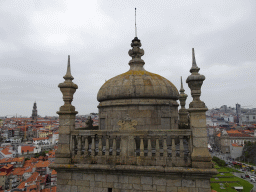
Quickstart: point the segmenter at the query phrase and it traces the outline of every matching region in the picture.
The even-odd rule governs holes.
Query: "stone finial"
[[[179,111],[179,127],[183,129],[186,128],[188,128],[188,112],[186,108],[185,109],[186,100],[188,96],[188,95],[184,93],[185,91],[183,87],[182,76],[181,78],[181,87],[179,97],[180,105],[181,107]]]
[[[188,96],[188,95],[184,93],[185,91],[183,87],[182,76],[181,79],[181,86],[179,98],[181,107],[181,109],[185,109],[186,100]]]
[[[68,55],[68,62],[66,75],[63,77],[65,80],[71,80],[72,81],[74,79],[72,75],[71,76],[70,62],[70,55]]]
[[[192,68],[190,70],[191,74],[193,72],[197,72],[201,69],[197,67],[199,66],[197,66],[195,57],[194,48],[192,48]]]
[[[144,55],[144,50],[139,47],[141,47],[141,43],[139,39],[137,38],[139,37],[135,37],[132,41],[131,45],[132,49],[130,49],[128,53],[132,58],[133,59],[129,61],[129,65],[131,66],[131,70],[135,69],[133,68],[136,67],[144,67],[142,66],[146,63],[140,58]]]
[[[191,90],[191,94],[193,98],[193,101],[189,104],[189,108],[206,108],[205,103],[200,100],[201,92],[201,87],[203,83],[204,79],[205,81],[205,76],[198,73],[200,69],[197,65],[196,63],[194,49],[193,47],[192,52],[192,66],[190,70],[191,74],[187,79],[186,82],[187,82],[189,87]]]
[[[60,107],[60,111],[58,112],[65,111],[71,111],[75,112],[75,107],[71,105],[71,103],[73,100],[73,95],[78,87],[78,86],[71,81],[74,79],[72,75],[71,76],[70,63],[70,56],[68,56],[68,62],[66,75],[63,77],[65,80],[64,82],[59,84],[58,86],[60,89],[63,95],[64,105]]]
[[[185,91],[183,87],[182,75],[181,77],[181,84],[180,93],[184,93]]]

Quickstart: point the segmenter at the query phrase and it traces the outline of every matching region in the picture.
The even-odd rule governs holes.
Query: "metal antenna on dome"
[[[137,37],[137,32],[136,19],[136,7],[135,9],[135,37]]]

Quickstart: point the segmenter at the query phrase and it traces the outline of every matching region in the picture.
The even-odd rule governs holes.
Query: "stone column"
[[[197,168],[212,168],[211,157],[211,156],[208,150],[208,143],[206,123],[206,116],[205,112],[208,110],[206,107],[204,102],[200,100],[201,91],[201,87],[205,78],[205,76],[199,74],[198,71],[201,69],[197,66],[195,58],[194,49],[193,47],[192,52],[192,56],[193,60],[192,67],[190,70],[191,74],[187,79],[186,81],[188,85],[191,90],[191,94],[193,98],[193,101],[189,104],[189,108],[188,110],[190,117],[190,127],[192,131],[192,146],[193,144],[191,157],[192,163],[192,167]]]
[[[75,107],[70,104],[73,100],[73,95],[78,87],[78,86],[71,81],[74,79],[71,74],[70,65],[70,56],[68,56],[68,61],[67,72],[65,76],[63,77],[65,80],[64,82],[59,84],[58,86],[62,92],[63,96],[64,105],[60,107],[60,110],[56,113],[59,114],[59,137],[58,148],[56,152],[56,155],[55,164],[67,164],[71,163],[71,156],[72,146],[71,135],[71,131],[75,129],[75,116],[79,112],[75,111]]]

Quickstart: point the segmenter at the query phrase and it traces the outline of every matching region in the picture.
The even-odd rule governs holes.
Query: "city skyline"
[[[106,80],[129,70],[128,62],[131,58],[127,55],[131,41],[134,37],[134,8],[137,7],[137,18],[138,36],[141,41],[145,54],[142,58],[145,62],[145,69],[150,72],[156,73],[170,80],[180,90],[180,76],[182,76],[185,92],[188,96],[186,108],[192,99],[189,88],[185,82],[192,64],[192,48],[194,47],[198,66],[201,68],[200,73],[206,76],[203,86],[201,98],[209,109],[225,105],[235,107],[236,103],[252,108],[256,108],[255,87],[256,58],[255,51],[256,44],[254,24],[256,20],[255,13],[256,1],[231,2],[216,1],[212,2],[198,1],[189,2],[185,1],[164,2],[128,1],[113,1],[109,2],[101,1],[86,2],[80,1],[15,2],[5,1],[0,2],[0,12],[2,20],[0,39],[1,94],[1,111],[0,116],[13,115],[31,116],[34,100],[37,102],[38,116],[57,116],[56,112],[63,103],[58,84],[64,81],[63,77],[66,72],[68,54],[71,56],[71,72],[74,78],[73,82],[79,86],[74,96],[73,104],[80,115],[97,112],[97,92]]]

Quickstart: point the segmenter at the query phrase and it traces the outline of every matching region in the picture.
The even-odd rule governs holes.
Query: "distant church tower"
[[[37,106],[35,101],[34,103],[32,113],[32,120],[36,120],[38,116],[37,115]]]

